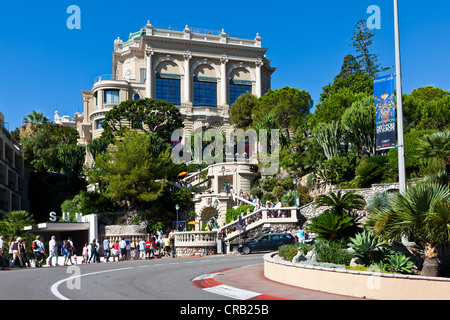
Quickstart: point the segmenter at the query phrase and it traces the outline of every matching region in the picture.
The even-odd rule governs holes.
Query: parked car
[[[286,244],[292,244],[296,242],[296,240],[294,236],[288,233],[270,233],[272,234],[267,234],[260,237],[255,241],[247,242],[242,244],[238,246],[238,251],[244,254],[248,254],[255,251],[262,251],[277,250],[279,246]]]

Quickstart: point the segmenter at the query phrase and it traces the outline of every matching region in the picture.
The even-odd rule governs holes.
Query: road
[[[199,289],[192,284],[192,279],[202,274],[245,266],[263,263],[263,254],[252,254],[250,255],[224,255],[190,258],[166,258],[137,261],[128,261],[61,267],[49,267],[0,271],[0,287],[3,293],[0,297],[1,300],[110,300],[228,300],[229,298]]]

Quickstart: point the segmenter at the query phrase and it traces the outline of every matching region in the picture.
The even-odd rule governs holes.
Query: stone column
[[[147,59],[146,62],[146,97],[149,98],[153,98],[153,94],[152,89],[153,89],[152,72],[152,56],[154,53],[153,49],[149,46],[147,46],[146,51],[146,55]]]
[[[262,59],[258,59],[256,62],[256,90],[255,94],[259,99],[262,95],[262,88],[261,81],[262,83],[261,74],[261,68],[263,65]]]
[[[184,54],[185,64],[184,86],[184,102],[186,103],[190,103],[192,102],[191,93],[191,85],[190,64],[190,59],[192,58],[192,54],[190,51],[186,50]]]
[[[228,61],[228,57],[225,55],[224,55],[220,58],[221,64],[221,101],[222,107],[226,106],[227,104],[228,91],[227,90],[227,79],[226,64]]]

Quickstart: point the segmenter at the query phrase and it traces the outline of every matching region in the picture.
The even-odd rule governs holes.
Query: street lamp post
[[[405,149],[404,142],[403,121],[402,96],[402,87],[401,64],[400,50],[399,27],[398,0],[394,0],[394,14],[395,36],[395,49],[396,71],[397,114],[398,145],[398,152],[399,174],[399,190],[402,194],[406,189],[406,181],[405,158]]]
[[[176,229],[178,232],[179,228],[179,220],[178,216],[179,210],[180,208],[178,204],[177,203],[175,207],[177,214],[177,220]]]

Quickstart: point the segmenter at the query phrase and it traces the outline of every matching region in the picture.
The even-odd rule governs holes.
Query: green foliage
[[[312,134],[316,140],[320,145],[322,147],[326,157],[329,159],[333,157],[339,156],[341,148],[341,134],[342,134],[340,122],[335,120],[325,123],[320,123],[313,129]]]
[[[310,95],[307,91],[286,86],[280,89],[272,90],[270,89],[264,96],[259,99],[257,106],[253,108],[253,125],[264,119],[267,114],[273,113],[277,123],[281,125],[284,129],[288,140],[290,139],[289,129],[292,129],[301,126],[302,122],[306,119],[313,105],[313,102]]]
[[[407,274],[412,273],[413,263],[411,262],[409,257],[407,257],[400,253],[396,252],[395,254],[389,256],[388,255],[386,268],[390,271],[393,272],[401,273],[405,273]]]
[[[383,244],[378,237],[374,236],[372,232],[367,232],[364,230],[363,232],[356,234],[355,238],[350,238],[351,243],[349,245],[350,248],[354,250],[356,256],[360,257],[364,261],[369,264],[374,258],[376,252]]]
[[[276,195],[270,192],[267,192],[263,194],[261,198],[261,203],[265,204],[268,201],[275,202],[277,198],[279,199],[283,196],[281,195],[280,197],[274,196]]]
[[[362,160],[358,167],[356,169],[355,174],[356,172],[355,184],[359,187],[370,187],[374,183],[380,182],[388,170],[387,164],[388,160],[386,156],[373,156],[366,159]]]
[[[117,139],[108,153],[97,157],[97,165],[102,171],[102,175],[98,177],[99,181],[107,186],[105,195],[117,201],[128,200],[131,207],[139,204],[143,204],[151,202],[157,199],[163,194],[166,184],[166,180],[171,167],[173,165],[170,159],[170,149],[168,148],[163,152],[156,156],[152,154],[152,136],[155,133],[142,134],[136,131],[128,131],[121,140]]]
[[[361,18],[355,26],[355,28],[352,39],[353,41],[352,45],[355,49],[358,54],[356,58],[357,58],[359,63],[362,67],[363,72],[371,77],[376,77],[378,73],[385,70],[380,68],[380,64],[378,62],[378,55],[374,54],[370,52],[370,47],[372,44],[372,39],[374,36],[374,30],[369,29],[367,25],[367,21]]]
[[[243,212],[245,216],[247,214],[247,210],[250,209],[250,212],[253,212],[254,208],[254,206],[252,205],[242,205],[235,208],[231,208],[226,211],[226,224],[230,223],[233,219],[236,220],[237,220],[238,216]]]
[[[328,207],[337,212],[341,212],[349,214],[354,210],[361,210],[365,207],[366,203],[363,196],[360,195],[353,191],[351,191],[344,193],[340,190],[336,193],[331,191],[327,194],[319,195],[315,200],[315,204],[316,208],[321,207]]]
[[[88,143],[86,147],[87,151],[91,156],[94,161],[97,156],[106,152],[107,152],[108,147],[109,143],[107,139],[103,138],[98,138],[92,140],[92,141]]]
[[[249,92],[245,93],[240,95],[230,107],[230,119],[234,127],[242,129],[247,129],[251,126],[253,122],[252,117],[253,108],[258,104],[258,98]]]
[[[376,143],[376,126],[375,117],[374,100],[373,96],[367,96],[360,100],[353,103],[351,107],[345,110],[341,118],[342,128],[346,131],[350,143],[354,144],[356,146],[358,154],[367,153],[371,155],[375,155]]]
[[[58,158],[58,151],[63,147],[69,145],[77,145],[78,133],[76,129],[54,124],[42,124],[37,127],[35,134],[26,137],[22,137],[19,142],[23,145],[24,158],[26,166],[30,167],[40,172],[46,172],[51,171],[56,172],[60,172],[61,168],[61,164]]]
[[[27,116],[23,118],[23,124],[30,124],[28,123],[35,124],[47,123],[49,122],[49,118],[45,116],[42,112],[34,110],[33,112],[27,114]]]
[[[316,258],[318,262],[330,263],[337,264],[345,265],[349,265],[352,258],[352,253],[345,249],[343,241],[318,241],[314,243],[314,249],[316,254]]]
[[[74,178],[78,178],[83,168],[85,157],[86,150],[84,146],[78,145],[67,145],[60,148],[58,152],[57,157],[61,165],[61,167],[68,180],[68,184],[70,185]]]
[[[101,135],[111,143],[114,139],[114,135],[123,136],[125,131],[131,129],[138,129],[147,132],[158,132],[158,135],[168,142],[171,134],[174,130],[183,127],[180,110],[171,104],[163,100],[158,100],[146,98],[135,100],[128,100],[121,102],[118,106],[114,106],[111,110],[106,113],[105,118],[102,124],[103,131]]]
[[[292,261],[292,259],[296,256],[299,251],[304,255],[306,255],[309,251],[313,250],[313,246],[309,244],[301,243],[294,243],[296,244],[283,245],[279,247],[278,251],[278,255],[281,257],[285,260]]]
[[[419,171],[423,159],[429,156],[428,151],[424,153],[421,157],[416,157],[419,153],[420,142],[424,136],[427,136],[437,131],[433,130],[412,130],[409,132],[405,133],[404,139],[405,145],[405,165],[407,174],[411,174],[415,172]],[[393,172],[398,172],[398,149],[394,148],[388,151],[387,155],[389,163],[390,170]]]
[[[14,237],[14,239],[19,236],[23,237],[30,232],[24,231],[24,226],[34,225],[36,222],[33,216],[26,211],[11,211],[6,214],[2,215],[0,219],[0,234],[5,236],[5,241],[7,241],[9,237]]]
[[[333,241],[344,238],[348,236],[355,225],[354,218],[349,216],[343,212],[339,212],[335,210],[329,210],[311,219],[310,223],[308,227],[309,232],[317,233],[319,235],[316,239],[323,239]]]
[[[263,194],[263,191],[261,189],[257,188],[256,189],[255,187],[250,190],[250,195],[257,196],[260,200]]]

